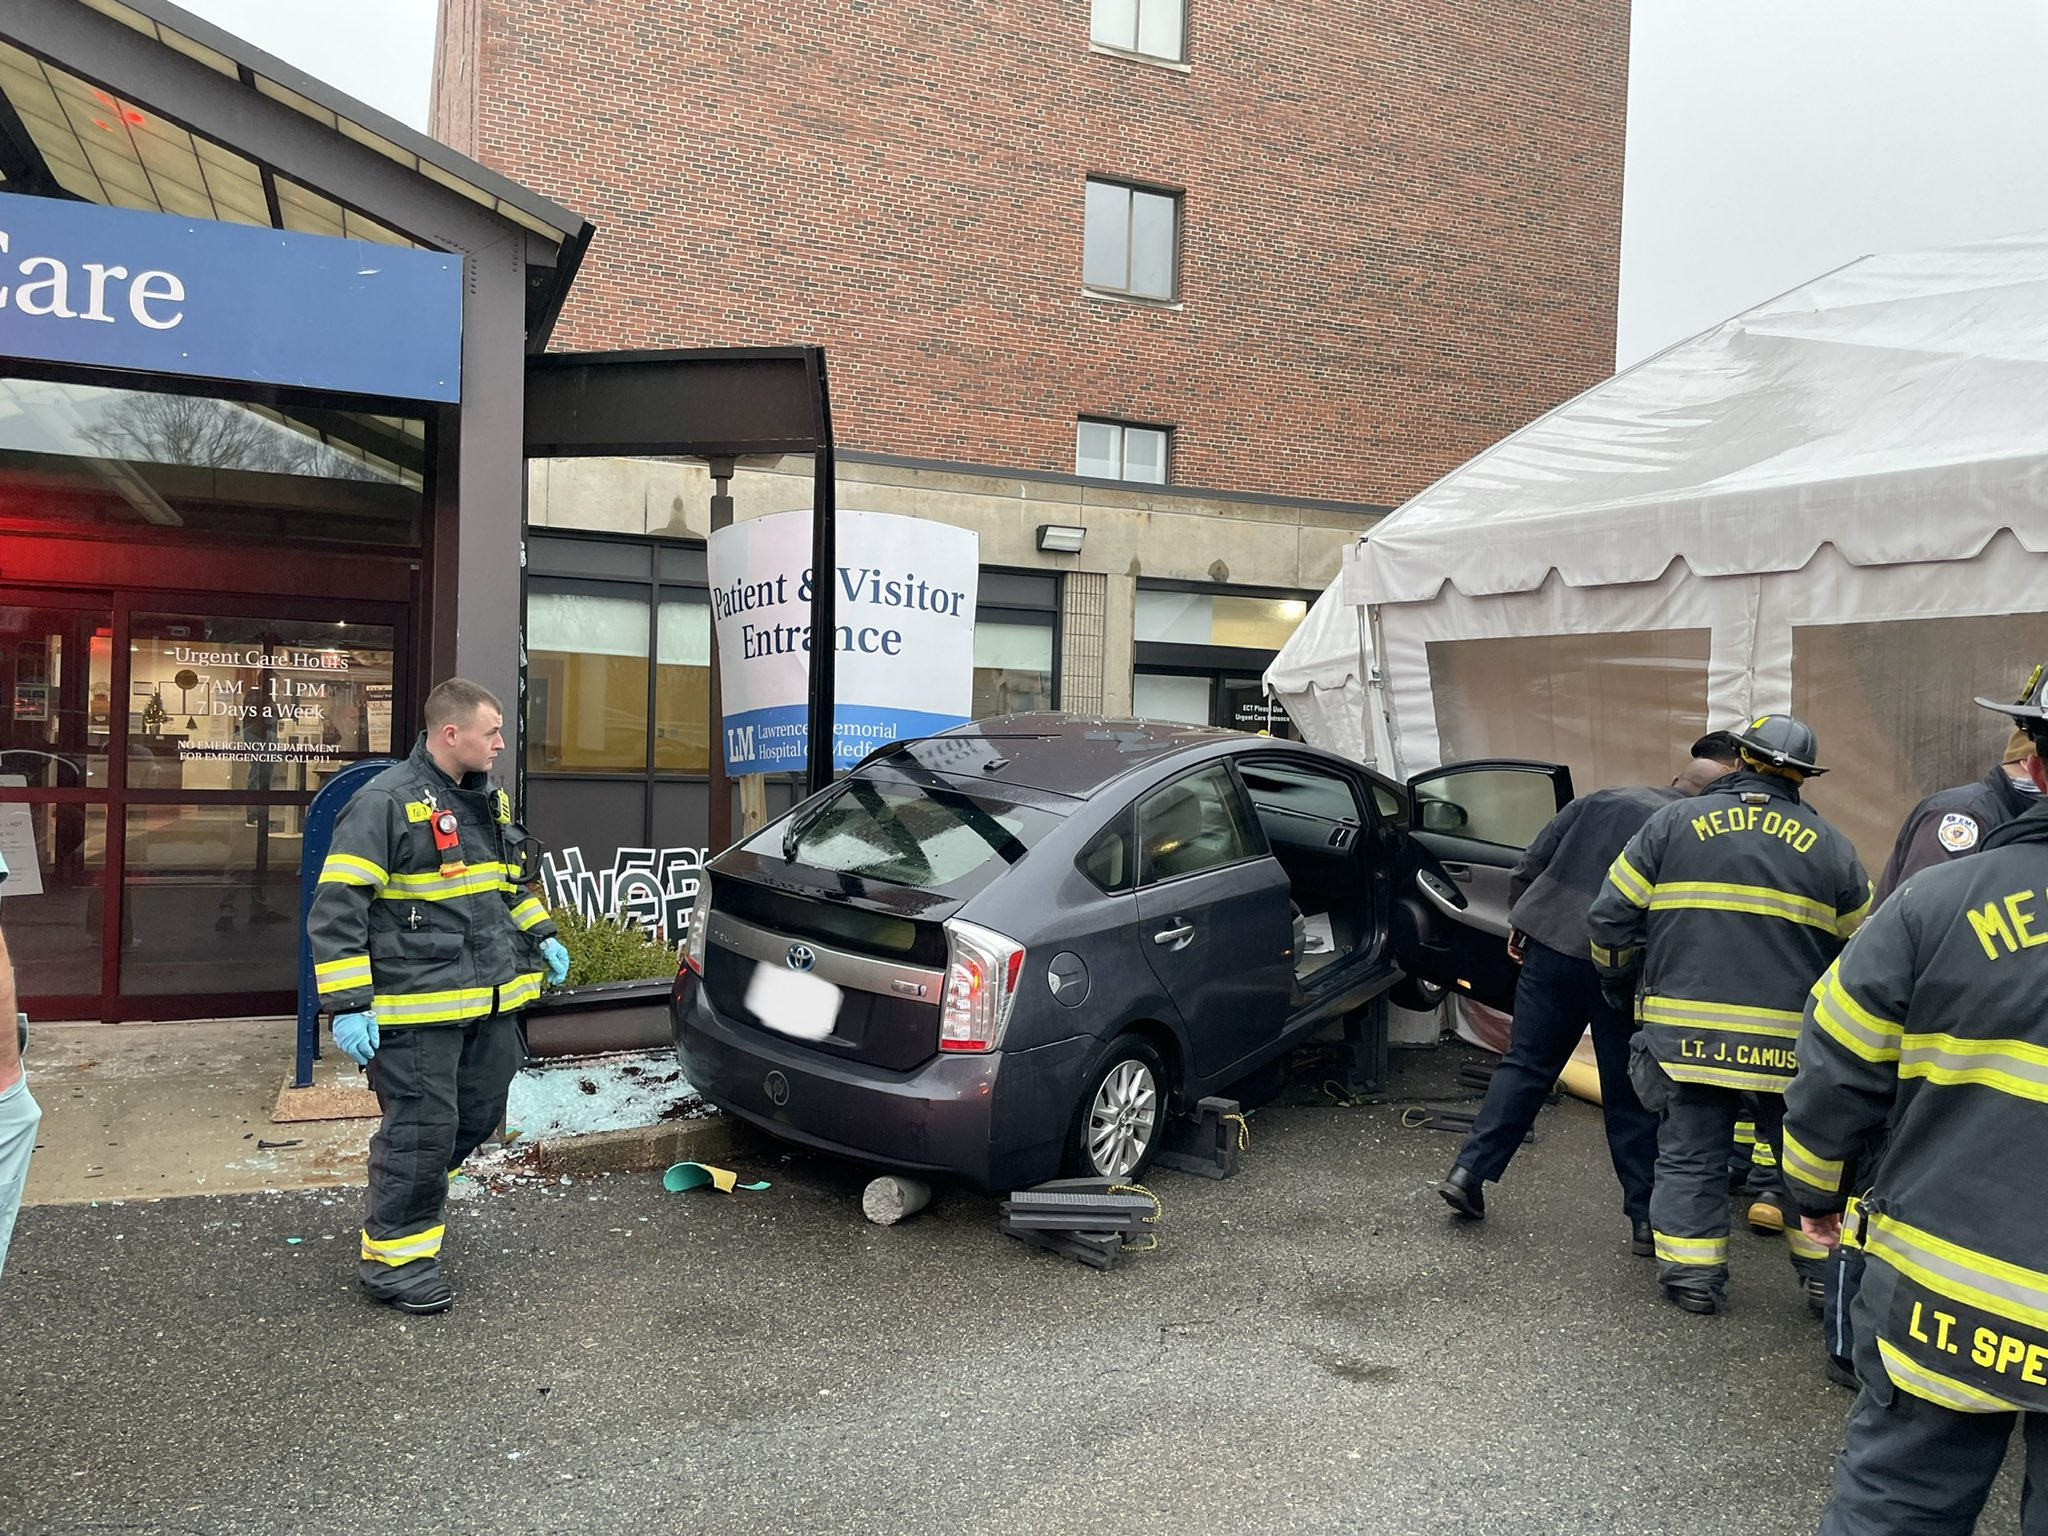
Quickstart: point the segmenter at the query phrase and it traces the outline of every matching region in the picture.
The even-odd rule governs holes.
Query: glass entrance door
[[[349,762],[401,751],[394,702],[405,699],[405,610],[307,601],[113,595],[71,608],[0,605],[0,671],[6,678],[0,754],[0,846],[14,871],[3,907],[25,1010],[51,1018],[183,1018],[285,1012],[293,1007],[304,813],[321,784]]]
[[[1279,701],[1265,697],[1260,679],[1227,672],[1187,668],[1175,670],[1141,669],[1133,674],[1133,713],[1140,718],[1219,727],[1295,740],[1301,739]]]

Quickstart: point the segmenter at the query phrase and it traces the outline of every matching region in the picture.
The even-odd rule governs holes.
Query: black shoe
[[[1466,1168],[1460,1165],[1454,1167],[1448,1176],[1438,1187],[1438,1192],[1461,1217],[1476,1220],[1484,1219],[1483,1181]]]
[[[1654,1256],[1654,1234],[1651,1224],[1647,1221],[1634,1221],[1632,1225],[1630,1244],[1630,1253],[1635,1256]]]
[[[1860,1390],[1860,1381],[1852,1367],[1847,1362],[1829,1355],[1824,1368],[1824,1373],[1829,1383],[1855,1390]]]
[[[1664,1289],[1667,1300],[1689,1313],[1708,1315],[1716,1313],[1722,1305],[1721,1298],[1713,1291],[1703,1288],[1680,1284],[1665,1284]]]

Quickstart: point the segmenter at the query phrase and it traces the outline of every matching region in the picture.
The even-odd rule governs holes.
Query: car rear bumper
[[[1056,1176],[1091,1039],[1078,1038],[1023,1052],[941,1054],[908,1071],[893,1071],[825,1055],[816,1049],[728,1019],[712,1006],[696,976],[686,972],[678,978],[671,1002],[672,1030],[683,1071],[704,1100],[792,1142],[898,1170],[957,1177],[987,1191],[1021,1187]]]

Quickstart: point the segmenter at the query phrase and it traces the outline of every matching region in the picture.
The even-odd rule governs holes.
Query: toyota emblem
[[[811,972],[816,961],[816,953],[810,946],[803,944],[794,944],[787,950],[786,963],[793,970],[801,972]]]

